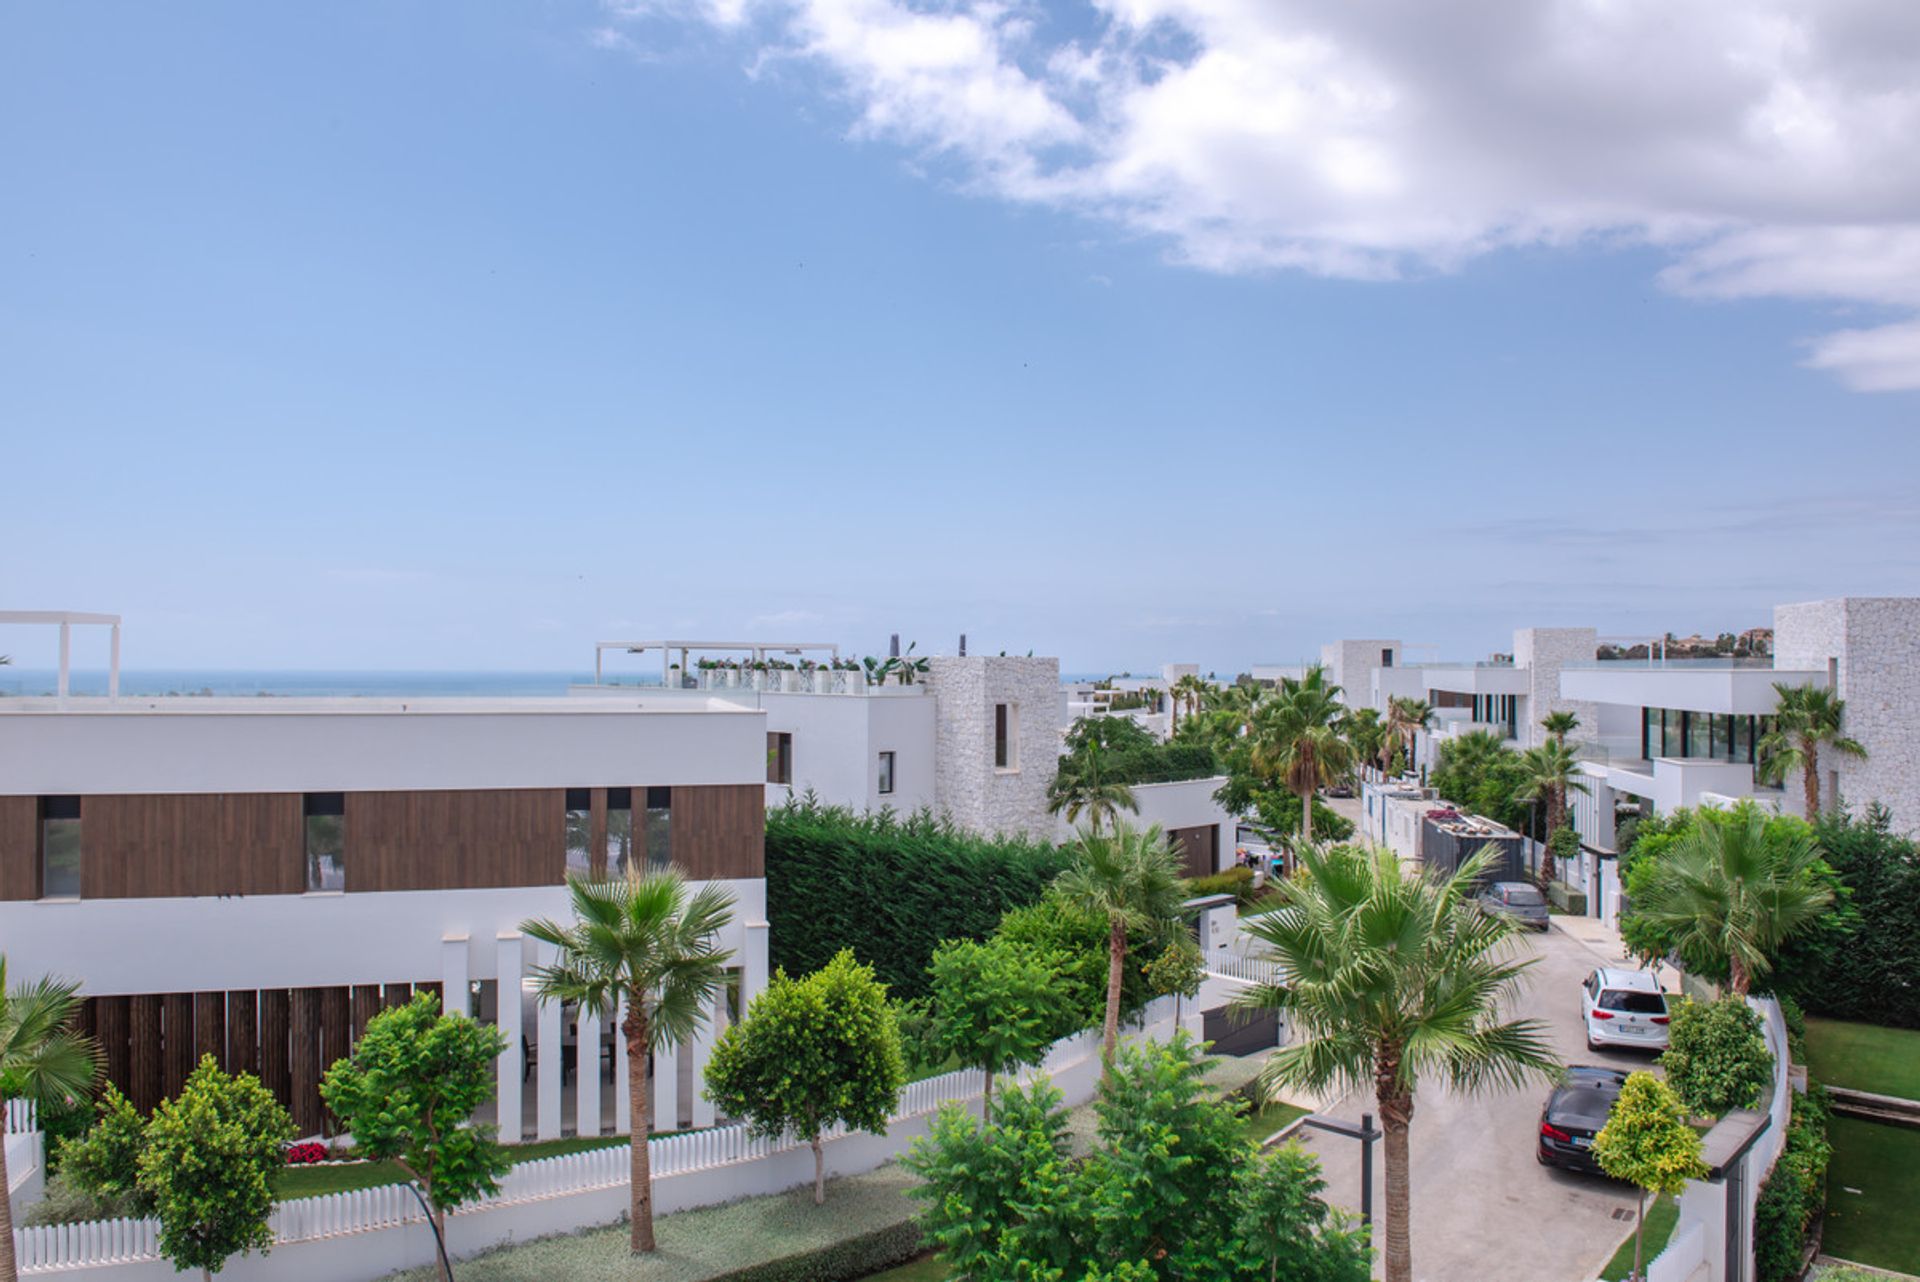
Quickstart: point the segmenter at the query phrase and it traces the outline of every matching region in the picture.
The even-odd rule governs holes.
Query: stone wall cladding
[[[1839,695],[1847,701],[1845,731],[1868,751],[1865,761],[1823,755],[1821,772],[1837,771],[1841,798],[1857,813],[1873,800],[1889,807],[1896,831],[1920,832],[1920,598],[1842,598],[1775,607],[1775,667],[1823,671],[1836,660]],[[1782,781],[1791,809],[1804,812],[1804,791],[1797,773]]]
[[[1574,712],[1581,722],[1572,739],[1596,733],[1599,707],[1593,702],[1564,699],[1560,695],[1560,673],[1567,663],[1594,661],[1598,647],[1597,629],[1590,627],[1570,628],[1531,628],[1517,630],[1514,635],[1514,663],[1529,672],[1528,725],[1521,729],[1519,740],[1528,747],[1541,745],[1548,736],[1538,723],[1550,712],[1566,710]]]
[[[1372,697],[1372,672],[1381,666],[1381,651],[1392,650],[1397,662],[1402,648],[1400,641],[1387,639],[1344,639],[1322,645],[1321,663],[1328,671],[1328,678],[1344,690],[1343,699],[1350,708],[1368,706]]]
[[[964,827],[979,833],[1009,835],[1024,833],[1045,840],[1052,834],[1054,821],[1047,808],[1047,793],[1057,766],[1061,744],[1059,666],[1057,658],[970,656],[932,658],[927,679],[935,700],[936,807]],[[993,765],[994,707],[1001,702],[1017,707],[1018,763],[1016,769],[1000,770]]]

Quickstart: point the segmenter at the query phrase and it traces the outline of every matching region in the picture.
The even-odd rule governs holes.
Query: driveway
[[[1419,1084],[1410,1139],[1412,1167],[1412,1237],[1415,1278],[1426,1282],[1589,1282],[1632,1228],[1633,1196],[1625,1185],[1539,1166],[1534,1156],[1538,1117],[1548,1089],[1543,1086],[1475,1098],[1452,1097],[1430,1080]],[[1546,1021],[1562,1062],[1608,1064],[1630,1069],[1650,1067],[1650,1057],[1614,1052],[1588,1052],[1581,1027],[1577,987],[1593,966],[1616,961],[1556,927],[1545,934],[1526,937],[1538,960],[1529,973],[1516,1013]],[[1358,1141],[1305,1128],[1302,1141],[1320,1156],[1333,1203],[1357,1211],[1359,1204]],[[1371,1094],[1354,1094],[1323,1111],[1356,1124],[1362,1112],[1374,1112]],[[1385,1205],[1381,1144],[1375,1143],[1374,1202],[1376,1225]]]

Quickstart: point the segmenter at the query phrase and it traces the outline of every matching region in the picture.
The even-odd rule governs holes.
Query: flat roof
[[[0,715],[177,715],[320,716],[337,715],[544,715],[593,716],[641,714],[676,715],[711,713],[759,715],[758,711],[721,698],[663,697],[658,693],[630,696],[607,694],[585,699],[562,695],[488,698],[452,696],[392,697],[171,696],[71,697],[0,697]]]

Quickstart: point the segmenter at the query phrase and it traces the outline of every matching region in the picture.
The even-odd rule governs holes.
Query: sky
[[[1036,651],[1077,672],[1295,661],[1336,636],[1392,636],[1461,659],[1509,649],[1514,627],[1589,624],[1610,636],[1765,625],[1777,601],[1920,593],[1920,8],[1907,0],[1604,0],[1336,5],[1280,0],[671,0],[171,6],[72,2],[0,11],[0,608],[120,612],[128,667],[579,669],[602,638],[822,639],[877,652],[894,631],[926,652]],[[44,667],[50,637],[0,628],[0,651]]]

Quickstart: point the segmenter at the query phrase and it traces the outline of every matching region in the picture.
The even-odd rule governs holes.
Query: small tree
[[[209,1280],[233,1254],[268,1250],[274,1241],[268,1218],[275,1204],[275,1185],[284,1165],[283,1147],[296,1133],[288,1113],[254,1075],[226,1075],[210,1055],[204,1056],[177,1098],[159,1103],[149,1121],[139,1162],[139,1187],[150,1198],[160,1223],[159,1250],[180,1270],[196,1268]]]
[[[1660,1058],[1668,1086],[1694,1115],[1718,1117],[1730,1110],[1757,1107],[1772,1084],[1773,1063],[1758,1014],[1739,997],[1727,996],[1713,1002],[1682,1001],[1672,1013],[1668,1047]]]
[[[1183,929],[1176,932],[1159,953],[1141,968],[1150,994],[1155,997],[1171,995],[1176,997],[1175,1020],[1177,1027],[1181,1013],[1181,1001],[1195,999],[1203,986],[1205,975],[1204,963],[1198,943],[1191,933]]]
[[[1604,1126],[1594,1140],[1592,1152],[1601,1169],[1614,1178],[1633,1184],[1637,1190],[1634,1279],[1643,1279],[1644,1222],[1646,1193],[1677,1195],[1688,1180],[1706,1176],[1708,1170],[1700,1159],[1701,1137],[1689,1126],[1680,1100],[1667,1085],[1645,1071],[1630,1074]]]
[[[1549,867],[1543,870],[1543,880],[1548,879],[1553,871],[1558,871],[1563,878],[1569,866],[1577,866],[1581,851],[1579,835],[1571,825],[1564,824],[1551,831],[1547,844]]]
[[[138,1187],[139,1157],[144,1146],[147,1121],[113,1083],[107,1083],[97,1103],[95,1121],[85,1134],[67,1142],[60,1148],[59,1172],[81,1190],[108,1204],[123,1206],[129,1215],[144,1216],[151,1212],[151,1199]]]
[[[1042,1061],[1061,1017],[1062,998],[1047,957],[999,939],[984,944],[957,939],[944,944],[934,954],[931,967],[936,1034],[941,1046],[964,1066],[981,1070],[984,1075],[982,1116],[990,1112],[994,1075]]]
[[[823,1130],[837,1123],[883,1135],[904,1083],[900,1038],[884,985],[846,949],[820,970],[797,980],[777,971],[767,990],[755,999],[744,1021],[726,1030],[716,1043],[707,1071],[707,1095],[728,1114],[745,1118],[754,1134],[772,1139],[788,1132],[809,1142],[815,1157],[814,1201],[824,1202]]]
[[[421,992],[407,1005],[375,1014],[350,1057],[333,1063],[320,1088],[326,1103],[366,1157],[395,1162],[414,1183],[429,1212],[440,1254],[441,1275],[452,1280],[444,1243],[446,1212],[496,1191],[510,1164],[493,1127],[470,1125],[471,1113],[492,1095],[496,1059],[508,1044],[501,1031],[456,1014],[442,1014],[437,996]]]

